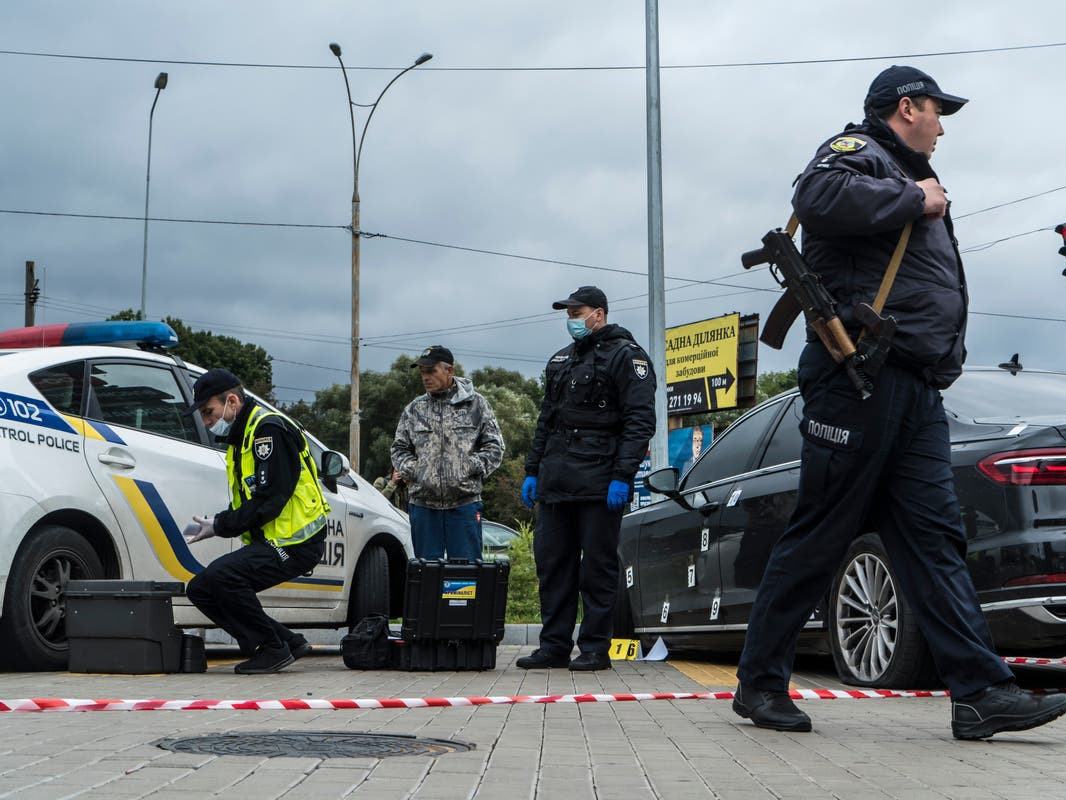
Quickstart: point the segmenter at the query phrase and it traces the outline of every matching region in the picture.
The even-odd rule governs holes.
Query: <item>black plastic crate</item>
[[[177,582],[103,580],[72,580],[66,586],[66,626],[69,649],[68,669],[72,672],[137,674],[178,672],[181,667],[182,631],[174,625],[172,597],[184,595],[184,584]]]
[[[403,623],[400,636],[407,642],[470,640],[486,640],[497,644],[504,636],[508,580],[510,565],[508,561],[472,562],[413,559],[408,562],[405,590]]]
[[[472,671],[491,670],[495,668],[497,644],[492,640],[444,640],[403,642],[400,651],[401,669],[416,671]]]

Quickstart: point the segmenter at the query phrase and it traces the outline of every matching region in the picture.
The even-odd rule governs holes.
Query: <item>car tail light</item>
[[[1004,587],[1014,587],[1066,583],[1066,574],[1059,573],[1053,574],[1041,574],[1017,577],[1009,580],[1004,584]]]
[[[988,456],[978,462],[977,467],[980,472],[998,484],[1011,485],[1066,485],[1066,448],[1013,451],[999,453]]]

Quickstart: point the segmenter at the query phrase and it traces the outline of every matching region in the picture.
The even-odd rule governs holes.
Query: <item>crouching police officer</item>
[[[607,322],[608,302],[602,290],[586,285],[552,306],[567,311],[567,329],[575,341],[552,356],[546,367],[544,396],[531,449],[526,461],[522,500],[528,507],[538,504],[534,544],[543,625],[537,650],[515,662],[521,668],[569,667],[572,671],[610,669],[609,651],[618,579],[617,549],[622,515],[632,492],[633,479],[655,429],[655,377],[648,357],[625,328]],[[578,637],[579,656],[570,661],[579,592],[583,605],[583,618]]]
[[[235,639],[243,653],[252,657],[234,667],[237,674],[276,673],[313,649],[306,639],[266,615],[256,594],[312,570],[324,553],[327,506],[318,483],[317,471],[302,432],[281,413],[270,411],[245,394],[238,378],[225,369],[213,369],[203,374],[194,384],[194,400],[186,413],[199,412],[209,431],[227,442],[226,460],[231,506],[212,517],[196,517],[183,533],[189,544],[211,536],[242,537],[244,546],[213,561],[187,584],[187,597],[201,612]]]

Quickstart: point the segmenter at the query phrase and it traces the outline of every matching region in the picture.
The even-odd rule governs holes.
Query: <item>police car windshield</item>
[[[944,406],[958,418],[980,421],[997,420],[1031,420],[1041,417],[1057,417],[1066,421],[1066,374],[1046,372],[1021,371],[1013,375],[1008,370],[967,370],[944,394]]]

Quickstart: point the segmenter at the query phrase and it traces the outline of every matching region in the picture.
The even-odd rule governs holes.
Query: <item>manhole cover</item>
[[[275,756],[294,756],[328,758],[335,757],[371,757],[410,756],[414,755],[437,756],[445,753],[470,751],[476,748],[474,744],[439,739],[419,738],[412,735],[332,732],[292,732],[278,731],[265,733],[236,732],[190,737],[162,739],[152,743],[159,747],[176,752],[222,755]]]

